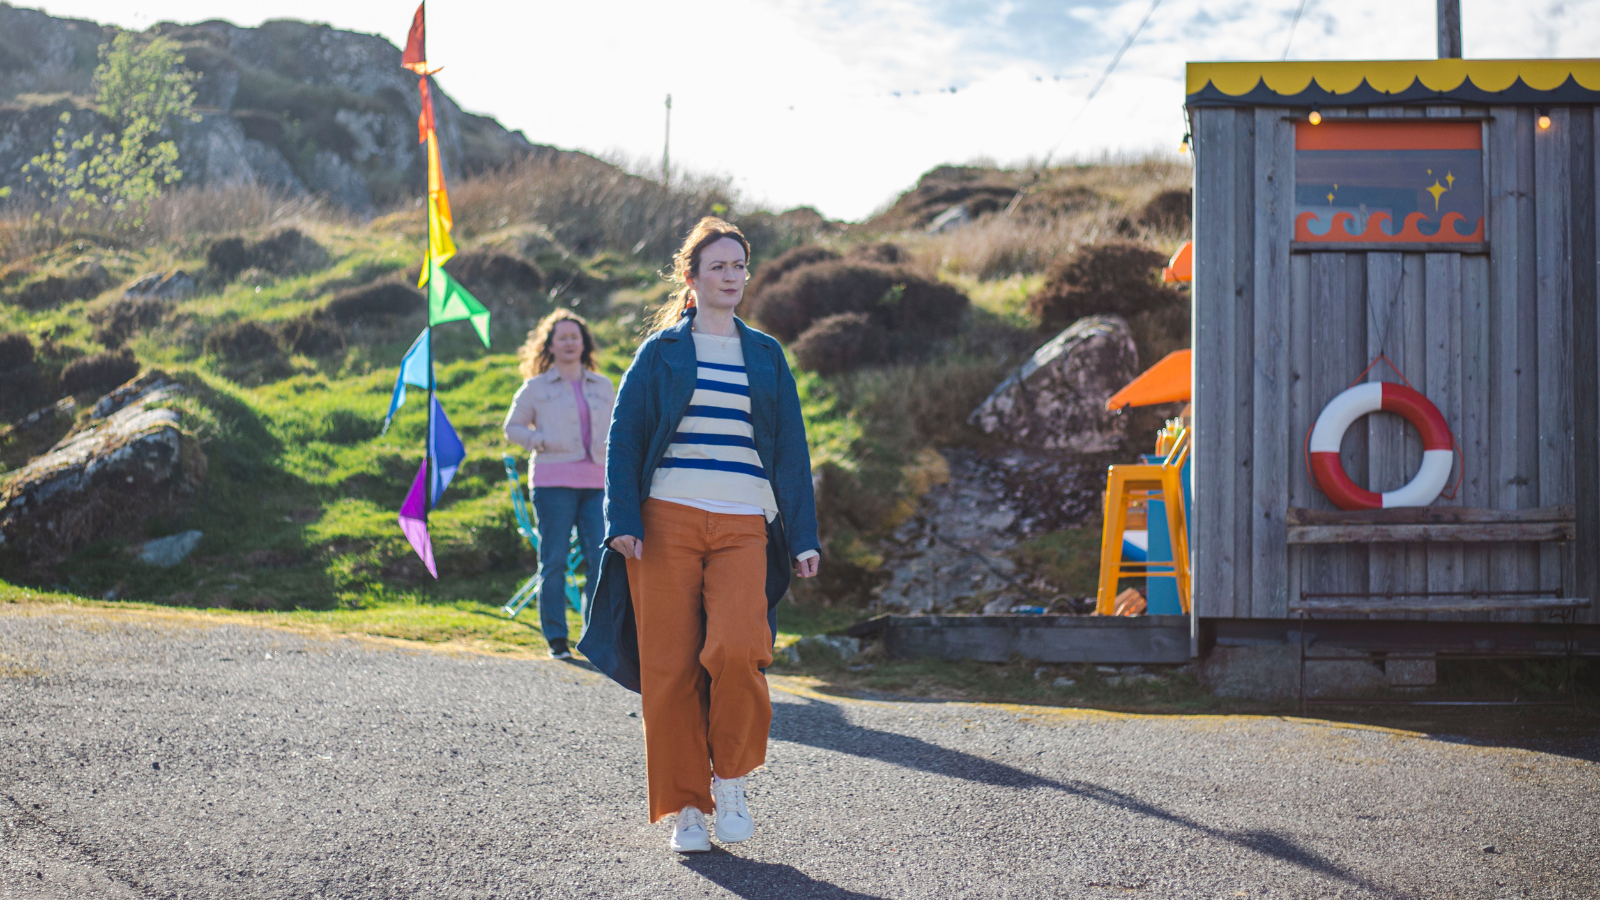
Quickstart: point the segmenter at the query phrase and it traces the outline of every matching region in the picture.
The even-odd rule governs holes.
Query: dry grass
[[[175,191],[154,200],[140,225],[134,226],[131,218],[105,209],[81,217],[44,205],[37,200],[23,199],[8,203],[0,214],[0,264],[13,262],[78,240],[132,247],[147,247],[202,235],[208,236],[308,222],[353,222],[353,217],[316,196],[293,197],[271,188],[252,184]]]
[[[733,206],[733,191],[725,179],[685,175],[675,179],[670,187],[586,155],[568,154],[556,157],[530,158],[508,168],[473,178],[451,193],[457,236],[467,239],[525,221],[546,224],[561,243],[583,256],[609,249],[666,261],[684,234],[702,216]]]
[[[894,238],[909,248],[923,264],[934,270],[986,280],[1042,271],[1080,246],[1109,239],[1133,239],[1170,254],[1188,236],[1187,229],[1154,228],[1139,221],[1144,206],[1163,191],[1187,189],[1193,174],[1187,162],[1152,156],[1127,160],[1106,159],[1092,163],[1065,165],[1036,172],[1028,170],[1001,170],[988,177],[1026,190],[1014,213],[989,213],[968,226],[932,236],[910,229]],[[885,214],[883,221],[898,221],[894,216]]]

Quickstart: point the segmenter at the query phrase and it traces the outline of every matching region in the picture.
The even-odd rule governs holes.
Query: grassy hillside
[[[538,645],[536,627],[492,625],[495,609],[535,564],[515,532],[500,456],[515,451],[500,435],[499,422],[517,384],[515,350],[530,324],[560,303],[597,321],[602,371],[618,379],[637,344],[643,315],[667,293],[659,272],[688,222],[726,208],[757,243],[756,267],[803,242],[836,248],[891,239],[907,253],[907,266],[966,292],[973,305],[955,333],[918,358],[830,377],[798,372],[815,462],[821,470],[829,556],[824,579],[801,594],[808,605],[785,610],[786,631],[816,630],[842,620],[874,583],[878,541],[939,475],[933,447],[983,443],[963,419],[1006,371],[1045,338],[1026,303],[1050,277],[1050,266],[1084,244],[1115,236],[1171,252],[1187,226],[1141,220],[1154,196],[1188,181],[1182,167],[1157,163],[1065,168],[1042,174],[988,170],[988,183],[1034,185],[1017,216],[989,215],[959,231],[930,236],[921,229],[941,201],[926,199],[941,170],[874,222],[846,228],[807,213],[741,212],[724,184],[708,180],[666,188],[628,175],[602,181],[561,162],[530,163],[454,189],[462,281],[493,309],[493,347],[486,352],[464,322],[439,328],[436,340],[440,399],[466,444],[469,457],[431,521],[440,579],[429,578],[398,531],[394,516],[422,458],[423,406],[416,391],[388,434],[379,434],[400,356],[424,324],[421,296],[412,291],[424,235],[420,213],[409,207],[363,223],[309,201],[285,201],[249,188],[163,199],[146,229],[127,233],[114,222],[70,226],[27,216],[0,223],[0,332],[26,335],[34,362],[0,375],[19,388],[0,400],[6,422],[61,399],[68,366],[120,350],[185,382],[184,424],[208,457],[208,478],[185,513],[87,546],[59,565],[38,566],[0,547],[0,580],[79,596],[238,610],[368,611],[426,607],[455,613],[391,629],[420,636],[484,627],[502,646]],[[99,388],[81,391],[74,411],[52,425],[0,431],[0,464],[15,470],[85,415]],[[154,569],[131,559],[130,543],[193,528],[206,534],[193,558],[171,569]],[[195,278],[193,295],[177,300],[129,300],[123,292],[143,275],[179,270]],[[241,256],[216,248],[232,237]]]

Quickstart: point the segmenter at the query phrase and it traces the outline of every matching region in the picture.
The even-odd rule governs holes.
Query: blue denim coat
[[[697,375],[697,358],[691,332],[692,316],[644,341],[620,386],[610,427],[606,465],[605,540],[595,592],[584,612],[584,632],[577,649],[601,671],[631,691],[640,691],[638,642],[625,559],[608,545],[618,535],[643,536],[641,508],[657,467],[692,399]],[[793,559],[803,552],[820,548],[809,453],[796,385],[778,341],[736,319],[749,383],[755,446],[778,503],[778,516],[768,524],[766,593],[770,620],[775,634],[775,607],[789,587]]]

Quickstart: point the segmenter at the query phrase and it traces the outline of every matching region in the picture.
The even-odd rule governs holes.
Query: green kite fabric
[[[479,335],[485,347],[489,347],[489,312],[486,307],[450,276],[445,269],[430,257],[429,262],[430,270],[428,283],[429,325],[435,325],[465,319],[469,320]]]

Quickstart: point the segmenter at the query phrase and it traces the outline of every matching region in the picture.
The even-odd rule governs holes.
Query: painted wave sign
[[[1485,234],[1481,123],[1474,121],[1363,121],[1297,122],[1295,132],[1295,241],[1314,243],[1482,243]]]

